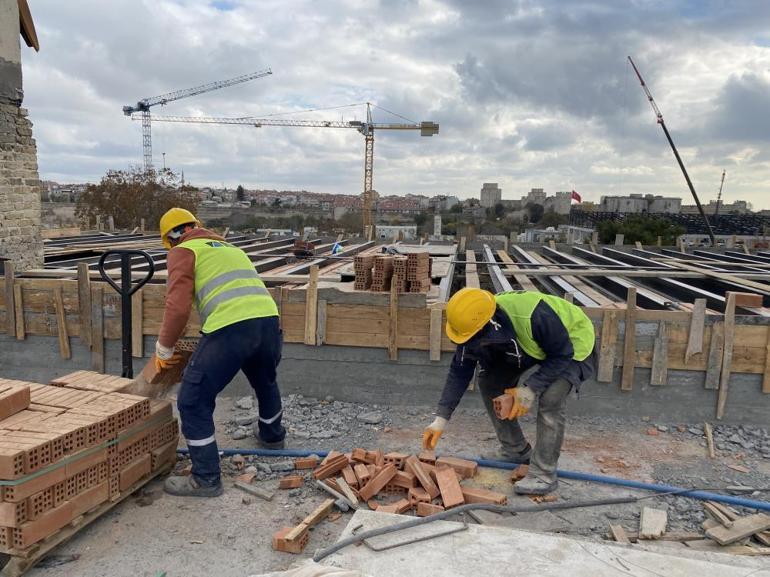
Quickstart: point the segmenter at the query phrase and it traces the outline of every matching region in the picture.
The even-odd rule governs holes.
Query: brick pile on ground
[[[0,480],[7,481],[0,493],[0,551],[13,556],[21,556],[32,547],[71,524],[77,525],[83,515],[102,513],[111,502],[118,501],[175,462],[178,439],[178,426],[169,401],[155,400],[119,392],[130,385],[131,380],[79,370],[48,385],[0,379]]]
[[[358,255],[354,257],[354,272],[355,276],[354,285],[354,289],[359,290],[368,290],[371,288],[373,277],[374,255]]]
[[[432,284],[431,278],[432,264],[429,254],[425,252],[417,252],[402,256],[376,255],[355,256],[354,261],[354,269],[355,277],[354,290],[370,290],[374,292],[391,291],[391,283],[396,283],[396,290],[400,293],[427,293]]]
[[[377,292],[390,291],[390,287],[393,274],[393,256],[376,256],[374,260],[373,279],[372,281],[371,290]]]
[[[333,450],[314,469],[312,475],[314,479],[323,483],[357,506],[366,506],[373,511],[401,514],[413,513],[418,516],[427,516],[468,503],[491,503],[503,505],[507,503],[507,495],[480,488],[462,486],[461,481],[474,477],[479,466],[474,461],[451,457],[436,458],[434,451],[425,451],[416,456],[398,452],[371,451],[361,448],[357,448],[347,455]],[[273,536],[273,549],[294,553],[300,553],[308,542],[308,531],[314,524],[304,521],[294,528],[283,528]],[[329,513],[335,500],[325,501]],[[296,466],[307,466],[304,460],[298,460]],[[313,523],[320,522],[314,518]]]

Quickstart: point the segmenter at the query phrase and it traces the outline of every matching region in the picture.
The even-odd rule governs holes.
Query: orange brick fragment
[[[511,481],[515,483],[516,482],[522,479],[527,475],[528,471],[529,465],[525,464],[522,464],[512,471],[511,477]]]
[[[430,464],[431,465],[435,465],[436,459],[435,451],[431,450],[424,450],[419,454],[418,458],[421,462]]]
[[[304,484],[304,477],[297,475],[292,475],[281,478],[279,482],[279,489],[292,489],[300,487]]]
[[[493,406],[497,418],[503,420],[508,418],[514,403],[514,397],[509,394],[505,393],[498,396],[493,399]]]
[[[315,468],[318,464],[318,457],[307,457],[305,458],[300,458],[295,460],[295,469],[300,470],[307,469],[311,469]]]
[[[432,499],[429,494],[426,490],[420,487],[414,487],[409,489],[408,496],[409,501],[414,506],[421,502],[430,503]]]
[[[272,546],[274,550],[289,553],[298,554],[302,552],[307,544],[309,537],[307,526],[303,526],[303,528],[295,539],[286,539],[296,528],[284,527],[274,534],[272,538]]]
[[[405,470],[415,475],[416,478],[419,483],[428,493],[432,499],[437,497],[440,493],[438,488],[431,478],[429,473],[426,469],[426,464],[417,460],[414,456],[409,456],[405,462]]]
[[[416,509],[417,516],[424,517],[432,515],[441,512],[445,510],[443,506],[422,502],[418,502],[417,505],[417,511]]]
[[[386,465],[383,470],[369,481],[359,492],[360,495],[363,500],[369,500],[388,484],[398,471],[394,465]]]
[[[437,468],[435,473],[437,482],[441,495],[444,506],[447,509],[464,504],[464,498],[460,484],[454,469],[447,467]]]
[[[461,487],[465,503],[487,503],[503,505],[507,503],[507,496],[504,494],[495,492],[480,488]]]
[[[417,485],[417,481],[416,477],[413,473],[404,471],[398,471],[390,482],[391,484],[407,489],[407,490]]]
[[[465,479],[473,477],[476,474],[478,466],[476,462],[454,457],[440,457],[436,462],[436,466],[446,465],[454,469],[455,471],[461,479]]]
[[[367,463],[367,451],[362,448],[354,448],[351,454],[351,460],[361,463]]]
[[[337,454],[330,459],[328,458],[317,468],[315,470],[313,474],[314,478],[318,480],[322,480],[332,476],[339,472],[349,464],[347,457],[342,454]]]

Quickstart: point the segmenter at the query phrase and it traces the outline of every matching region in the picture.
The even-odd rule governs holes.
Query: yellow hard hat
[[[447,314],[446,333],[450,340],[457,344],[462,344],[469,340],[491,320],[496,310],[496,302],[493,294],[483,289],[464,287],[451,297],[447,305]]]
[[[183,224],[194,223],[198,224],[198,219],[189,211],[180,207],[175,207],[170,209],[161,217],[159,227],[163,246],[167,249],[171,249],[171,242],[167,235],[174,229]]]

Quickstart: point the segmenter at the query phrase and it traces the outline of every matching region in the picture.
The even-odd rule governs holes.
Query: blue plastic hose
[[[669,493],[676,492],[678,496],[688,497],[703,500],[709,500],[737,506],[747,507],[759,510],[770,511],[770,502],[714,493],[706,491],[692,490],[670,485],[647,483],[608,476],[564,470],[557,471],[559,477],[583,481],[593,482],[663,493]],[[220,449],[220,453],[226,456],[241,455],[271,457],[291,457],[298,458],[313,455],[325,457],[329,451],[318,450],[314,451],[298,449],[269,450],[265,449]],[[466,459],[474,461],[480,466],[499,469],[512,470],[516,469],[519,465],[502,461],[488,460],[470,457],[461,457]],[[189,454],[189,449],[178,449],[178,454]]]

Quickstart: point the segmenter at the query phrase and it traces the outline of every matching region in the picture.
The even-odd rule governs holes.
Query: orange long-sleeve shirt
[[[184,333],[192,309],[194,298],[195,256],[193,251],[177,245],[169,251],[167,258],[167,268],[168,274],[163,319],[158,339],[162,346],[171,348]],[[180,242],[203,238],[224,241],[222,237],[211,231],[201,228],[196,228],[186,233],[181,237]]]

